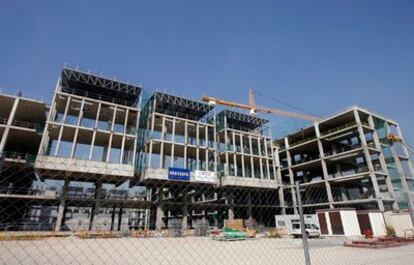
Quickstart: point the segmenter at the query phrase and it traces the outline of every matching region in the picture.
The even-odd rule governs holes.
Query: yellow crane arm
[[[293,118],[306,120],[311,121],[319,121],[322,119],[321,118],[314,116],[306,114],[288,111],[284,110],[269,108],[260,106],[250,105],[243,104],[231,101],[228,101],[213,97],[206,96],[202,96],[201,100],[205,102],[207,102],[221,105],[225,106],[234,107],[251,111],[251,112],[255,112],[255,111],[273,114]],[[249,102],[250,104],[254,104],[254,99],[251,95],[249,98]]]
[[[206,96],[202,96],[201,100],[208,103],[212,102],[212,103],[226,106],[239,108],[242,109],[249,110],[254,109],[250,106],[245,104],[236,103],[236,102],[222,100],[217,98]]]
[[[284,110],[269,108],[260,106],[256,106],[255,109],[256,111],[261,112],[274,114],[287,117],[305,120],[312,121],[320,121],[321,119],[322,118],[318,117],[302,113],[288,111]]]

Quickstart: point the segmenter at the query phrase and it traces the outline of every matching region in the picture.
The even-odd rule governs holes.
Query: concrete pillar
[[[251,219],[253,218],[252,213],[252,204],[251,191],[248,191],[247,195],[248,207],[248,218]]]
[[[123,209],[122,205],[121,205],[118,212],[118,222],[117,231],[120,231],[121,230],[122,222],[122,217]]]
[[[252,178],[255,178],[256,177],[254,165],[253,152],[252,143],[252,139],[250,134],[248,137],[249,141],[249,145],[250,153],[249,152],[250,158],[251,170],[252,174]]]
[[[114,205],[112,211],[111,216],[111,220],[110,231],[113,231],[114,229],[115,213],[116,209],[116,205]]]
[[[241,156],[241,162],[242,176],[245,177],[246,177],[245,166],[244,160],[244,156],[243,152],[244,154],[243,142],[243,138],[242,134],[238,134],[239,140],[240,140]]]
[[[370,154],[367,145],[366,139],[358,112],[358,109],[354,108],[354,115],[357,125],[361,143],[361,145],[363,148],[365,160],[367,164],[370,173],[370,177],[373,187],[375,194],[375,198],[377,202],[379,209],[379,210],[383,212],[385,210],[383,202],[381,196],[376,175],[374,172],[375,171],[372,162]]]
[[[158,231],[165,227],[165,224],[164,219],[165,213],[163,207],[163,206],[161,203],[163,197],[163,193],[162,188],[158,188],[157,191],[158,194],[157,195],[158,204],[156,210],[156,221],[155,226]]]
[[[205,222],[206,220],[207,215],[207,211],[208,210],[204,209],[202,211],[202,222]],[[202,201],[204,202],[206,201],[206,197],[204,193],[202,193]]]
[[[161,229],[165,227],[165,223],[163,219],[165,215],[164,210],[163,210],[161,205],[158,205],[156,211],[156,230],[160,231]]]
[[[229,191],[227,194],[228,198],[227,197],[228,202],[227,204],[229,205],[228,214],[228,218],[229,220],[233,220],[234,218],[234,200],[233,191]]]
[[[64,126],[60,126],[58,139],[57,140],[56,149],[54,155],[55,156],[57,156],[59,154],[61,138],[62,138]],[[64,113],[62,121],[63,124],[67,123],[66,122],[68,112],[71,101],[71,97],[70,95],[67,99]]]
[[[18,98],[16,98],[13,103],[13,105],[7,121],[7,126],[4,132],[0,142],[0,152],[3,152],[9,135],[10,129],[11,124],[12,126],[17,109],[20,99]]]
[[[297,205],[297,199],[296,195],[294,179],[293,170],[291,169],[292,165],[292,160],[289,149],[289,142],[287,137],[284,138],[286,150],[286,155],[287,159],[289,176],[290,182],[290,190],[292,198],[294,213],[294,214],[298,214]]]
[[[414,167],[411,159],[408,159],[407,163],[409,168],[410,176],[407,177],[414,177]],[[408,148],[404,145],[400,146],[402,147],[404,154],[406,157],[410,158],[410,154]],[[399,125],[397,125],[396,128],[398,135],[401,139],[404,139],[401,129]]]
[[[69,182],[70,181],[66,179],[64,182],[64,184],[62,190],[62,195],[59,206],[57,218],[55,226],[55,231],[58,232],[61,230],[62,225],[64,222],[66,210],[66,199],[68,191]]]
[[[188,228],[188,213],[189,213],[187,205],[187,192],[185,189],[183,192],[183,204],[182,225],[182,229],[184,230]]]
[[[386,183],[388,192],[391,196],[391,198],[395,199],[396,197],[392,183],[389,174],[383,151],[381,145],[378,134],[376,130],[374,130],[373,133],[373,137],[375,148],[376,149],[380,151],[379,155],[379,159],[381,166],[382,171],[388,175],[385,178]],[[375,129],[375,125],[372,114],[368,118],[368,120],[370,127]],[[397,201],[394,201],[393,206],[392,204],[393,209],[398,210],[399,208]]]
[[[318,147],[321,160],[322,169],[323,173],[323,177],[325,181],[325,186],[330,209],[334,208],[333,203],[334,201],[332,193],[331,186],[329,181],[330,177],[328,173],[327,167],[325,159],[325,154],[323,148],[322,142],[320,138],[321,137],[319,129],[319,124],[316,122],[314,122],[315,133],[317,138]]]
[[[93,223],[95,215],[97,215],[99,212],[100,208],[100,204],[102,188],[102,182],[97,182],[95,185],[95,204],[93,205],[90,217],[89,226],[89,230],[90,232],[93,228]]]
[[[281,172],[280,159],[279,152],[279,148],[276,147],[274,150],[272,144],[271,147],[270,151],[272,155],[273,163],[272,162],[273,170],[273,174],[275,174],[275,178],[277,181],[279,186],[278,191],[279,203],[282,208],[282,214],[286,214],[285,202],[284,193],[283,187],[284,187],[282,180]],[[267,146],[266,149],[267,151]]]

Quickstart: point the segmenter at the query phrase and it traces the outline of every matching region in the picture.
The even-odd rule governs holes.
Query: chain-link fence
[[[391,132],[402,137],[397,124],[355,107],[324,121],[278,139],[273,138],[268,120],[234,110],[215,108],[213,102],[202,102],[157,91],[148,96],[140,87],[69,68],[63,68],[50,107],[41,102],[14,96],[0,95],[0,259],[3,264],[353,264],[413,264],[413,223],[412,212],[413,198],[409,192],[414,184],[414,171],[407,149],[397,150],[394,142],[388,139]]]
[[[325,183],[309,186],[305,184],[283,188],[286,198],[292,190],[291,198],[295,198],[297,205],[286,205],[283,210],[280,206],[278,189],[262,189],[229,187],[225,189],[214,184],[192,185],[180,180],[153,182],[145,187],[129,187],[128,183],[120,185],[107,183],[85,181],[81,176],[75,181],[38,179],[32,163],[10,163],[5,160],[2,171],[2,183],[11,183],[0,188],[0,236],[0,261],[4,264],[354,264],[411,264],[414,260],[414,251],[412,222],[408,211],[382,213],[375,209],[376,201],[365,186],[355,183],[346,190],[333,188],[333,196],[327,196]],[[351,199],[355,203],[348,205],[343,202]],[[334,199],[330,204],[328,197]]]

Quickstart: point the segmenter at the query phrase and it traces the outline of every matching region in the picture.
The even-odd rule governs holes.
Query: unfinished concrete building
[[[201,197],[210,196],[217,184],[216,169],[217,162],[216,135],[214,119],[209,119],[213,107],[204,103],[156,91],[148,100],[143,108],[140,123],[140,158],[139,183],[149,188],[149,198],[157,205],[151,210],[152,220],[151,225],[159,229],[166,226],[169,218],[181,217],[185,228],[193,217],[193,213],[203,207],[199,204],[196,209],[188,209],[187,204],[197,201]],[[208,209],[203,209],[201,214],[204,219]]]
[[[406,146],[388,140],[390,133],[402,138],[401,131],[396,122],[358,107],[354,107],[274,141],[272,137],[269,121],[256,116],[225,109],[220,111],[212,104],[160,92],[155,92],[141,104],[142,87],[63,67],[55,89],[52,102],[48,109],[44,103],[20,97],[0,95],[0,174],[0,229],[21,230],[120,230],[136,228],[161,229],[179,225],[183,228],[194,228],[199,222],[221,227],[224,219],[256,219],[257,223],[269,227],[274,226],[275,214],[294,213],[297,205],[295,183],[299,181],[306,213],[315,213],[317,209],[349,207],[370,210],[405,209],[413,205],[414,171]]]
[[[409,192],[412,184],[413,169],[405,147],[398,151],[397,145],[390,144],[387,138],[388,133],[395,130],[397,134],[401,136],[401,132],[397,123],[358,107],[353,107],[339,114],[315,123],[311,126],[289,135],[274,142],[280,147],[279,154],[282,167],[281,171],[285,197],[288,212],[294,212],[293,206],[297,204],[294,185],[299,180],[305,208],[307,212],[313,212],[317,209],[326,208],[352,207],[358,209],[378,209],[382,211],[399,208],[406,200],[401,192]]]
[[[20,200],[21,196],[27,193],[36,177],[33,166],[38,148],[41,140],[42,134],[46,119],[46,107],[44,103],[36,100],[15,96],[0,94],[0,177],[0,215],[0,226],[5,229],[20,229],[26,219],[30,205],[29,201]]]
[[[134,207],[141,201],[123,195],[116,191],[116,187],[132,179],[135,174],[137,137],[139,114],[139,103],[141,91],[141,87],[124,83],[68,68],[64,68],[58,81],[35,164],[35,168],[42,180],[56,180],[60,181],[58,213],[56,219],[55,231],[60,230],[63,226],[68,209],[74,206],[89,207],[89,230],[94,228],[94,218],[105,208],[111,208],[113,224],[116,210],[120,220],[124,208]],[[80,185],[82,192],[75,192]],[[93,195],[84,197],[85,192]]]
[[[275,214],[278,214],[283,207],[283,191],[281,188],[281,180],[279,172],[279,164],[274,153],[271,132],[269,124],[267,120],[254,116],[228,110],[222,110],[216,117],[218,150],[219,154],[219,170],[221,193],[225,198],[227,203],[230,207],[228,211],[228,219],[239,218],[245,219],[254,218],[264,224],[270,225],[273,221]]]

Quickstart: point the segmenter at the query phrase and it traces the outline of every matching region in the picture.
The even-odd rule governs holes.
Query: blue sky
[[[295,105],[312,113],[325,116],[355,104],[372,109],[398,121],[401,125],[409,142],[414,145],[414,121],[412,107],[414,100],[414,1],[168,1],[83,1],[3,1],[0,4],[0,87],[9,94],[21,89],[26,94],[49,101],[61,66],[65,64],[137,83],[142,83],[148,92],[156,88],[195,98],[205,94],[246,102],[248,88]],[[256,97],[257,104],[290,109],[266,98]],[[287,129],[292,122],[285,119],[274,119],[275,128]]]

